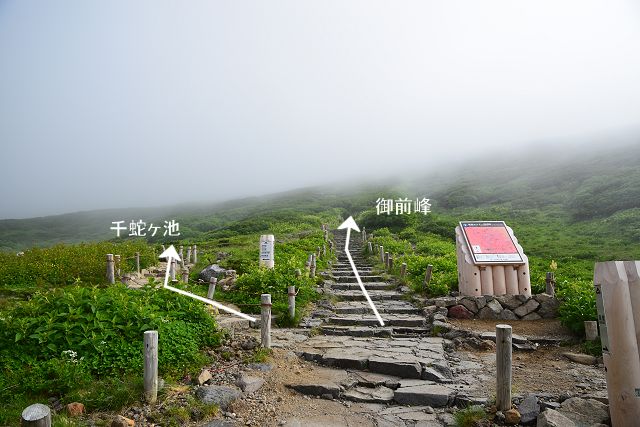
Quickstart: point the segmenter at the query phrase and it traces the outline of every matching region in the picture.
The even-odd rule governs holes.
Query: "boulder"
[[[467,297],[465,297],[460,300],[460,304],[462,305],[468,310],[474,314],[476,314],[479,310],[479,308],[476,302],[473,298]]]
[[[608,424],[610,420],[608,406],[594,399],[585,399],[576,397],[565,400],[562,404],[559,412],[566,417],[578,425]]]
[[[111,427],[132,427],[135,425],[135,421],[126,417],[118,415],[111,423]]]
[[[513,310],[517,308],[522,305],[522,303],[519,298],[515,295],[501,295],[494,298],[498,301],[499,301],[502,306],[510,310]]]
[[[509,309],[504,309],[500,314],[500,319],[507,320],[516,320],[520,319],[516,316],[514,312]]]
[[[76,417],[81,415],[85,413],[85,408],[83,404],[78,402],[73,402],[66,405],[66,409],[67,413],[70,417]]]
[[[524,304],[515,309],[514,308],[514,313],[521,318],[535,311],[540,305],[534,298],[531,298]]]
[[[208,381],[212,379],[212,376],[208,369],[203,369],[199,375],[197,379],[197,384],[201,386],[205,384]]]
[[[205,403],[210,404],[212,403],[218,405],[222,410],[226,410],[229,405],[239,397],[241,396],[241,392],[237,389],[229,387],[212,385],[210,386],[199,387],[196,391],[196,396]]]
[[[554,318],[558,317],[558,309],[560,304],[558,299],[554,297],[547,294],[540,294],[535,296],[535,299],[541,304],[537,312],[542,318]]]
[[[585,365],[595,365],[597,360],[595,356],[585,354],[575,353],[565,352],[567,353],[563,353],[563,356],[572,361],[576,363],[582,364]]]
[[[575,423],[565,416],[559,412],[552,409],[548,409],[538,415],[537,422],[537,427],[576,427]]]
[[[525,425],[536,421],[541,409],[536,395],[530,394],[525,396],[523,400],[517,408],[521,416],[521,423]]]
[[[479,310],[486,306],[487,302],[487,298],[484,296],[480,296],[482,297],[476,297],[475,300],[477,306]]]
[[[486,304],[479,312],[478,317],[481,319],[498,319],[503,309],[499,302],[494,299],[490,299]]]
[[[244,393],[250,394],[255,392],[263,385],[265,381],[263,378],[242,374],[235,383]]]
[[[532,312],[522,317],[522,320],[527,321],[541,320],[541,316],[536,312]]]
[[[510,409],[504,412],[505,418],[505,424],[510,425],[516,425],[520,423],[521,419],[521,414],[515,409]]]
[[[208,266],[201,270],[199,274],[198,278],[206,283],[209,283],[211,277],[215,277],[219,281],[227,276],[227,272],[231,270],[224,269],[217,264],[213,264]]]
[[[440,308],[447,308],[457,304],[458,302],[456,297],[443,297],[435,299],[435,305]]]
[[[452,318],[461,319],[471,319],[474,317],[474,313],[469,310],[462,304],[451,306],[448,310],[448,316]]]

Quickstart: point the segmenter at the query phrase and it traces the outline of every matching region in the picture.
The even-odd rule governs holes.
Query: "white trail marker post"
[[[363,284],[359,274],[349,251],[349,245],[351,229],[355,229],[358,233],[360,231],[357,225],[351,216],[341,224],[337,229],[347,229],[346,239],[345,244],[345,252],[361,290],[366,299],[373,311],[375,315],[381,326],[384,326],[384,322],[369,295]]]

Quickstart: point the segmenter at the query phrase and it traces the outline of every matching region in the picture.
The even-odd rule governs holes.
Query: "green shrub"
[[[588,281],[564,281],[557,286],[557,295],[561,302],[559,309],[559,313],[562,323],[576,333],[582,335],[584,334],[584,321],[597,320],[597,312],[595,300],[595,292],[592,282]]]

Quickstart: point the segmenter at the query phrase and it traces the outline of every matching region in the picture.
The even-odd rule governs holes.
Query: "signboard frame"
[[[459,223],[460,229],[470,254],[471,254],[473,261],[475,265],[522,265],[526,263],[526,259],[513,235],[504,221],[495,221],[480,220],[476,221],[460,221]],[[517,260],[479,260],[475,255],[482,255],[482,253],[477,253],[472,246],[467,235],[465,224],[498,224],[506,231],[511,243],[515,249],[519,259]]]

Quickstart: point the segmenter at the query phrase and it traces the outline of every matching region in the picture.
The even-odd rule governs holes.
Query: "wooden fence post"
[[[144,331],[144,388],[145,400],[150,403],[155,403],[157,399],[158,385],[158,331]]]
[[[312,254],[311,256],[310,269],[310,277],[313,278],[315,277],[316,269],[316,263],[315,254]]]
[[[217,281],[217,278],[212,276],[210,279],[209,287],[208,290],[207,294],[207,298],[211,300],[214,298]]]
[[[38,403],[31,405],[24,409],[21,415],[21,426],[26,427],[51,427],[52,423],[51,414],[51,409],[46,405]]]
[[[140,262],[140,253],[138,252],[135,253],[136,266],[136,270],[139,275],[141,273]]]
[[[591,341],[595,341],[598,337],[598,330],[597,321],[584,321],[585,332],[585,336],[586,340]]]
[[[121,255],[116,255],[114,256],[115,260],[115,272],[117,277],[120,278],[121,276]]]
[[[192,248],[193,247],[189,246],[187,248],[187,264],[191,264]]]
[[[262,294],[261,297],[261,346],[264,348],[271,348],[271,339],[270,335],[271,329],[271,294]]]
[[[428,265],[425,273],[424,284],[425,289],[429,284],[431,279],[433,267],[432,265]]]
[[[180,245],[178,254],[180,258],[181,266],[183,269],[185,265],[184,251],[184,249],[183,245]]]
[[[401,266],[400,271],[400,275],[403,279],[406,275],[407,264],[406,263],[402,263]]]
[[[389,255],[388,262],[388,270],[391,271],[393,270],[393,256]]]
[[[496,327],[496,357],[497,377],[496,400],[496,406],[499,411],[505,411],[511,409],[512,404],[511,399],[512,367],[512,328],[510,325],[498,324]]]
[[[555,296],[555,287],[556,283],[555,280],[555,274],[552,272],[547,272],[546,275],[546,292],[548,295]]]
[[[385,252],[384,255],[384,264],[387,271],[389,270],[389,252]]]
[[[196,245],[193,245],[193,264],[197,264],[198,260],[198,256],[197,247]]]
[[[185,267],[182,272],[182,279],[183,283],[188,283],[189,276],[189,272],[188,268]]]
[[[107,267],[106,272],[107,282],[111,284],[115,284],[115,274],[114,259],[114,255],[112,254],[107,254]]]
[[[368,242],[368,250],[369,254],[373,254],[373,247],[372,242]]]
[[[300,269],[296,269],[295,271],[296,275],[296,278],[299,278],[297,279],[301,278],[302,274]]]
[[[288,297],[289,315],[291,319],[295,319],[295,301],[296,293],[295,286],[288,286]]]
[[[384,248],[381,244],[379,247],[380,260],[384,265],[385,261],[384,254],[385,256]]]
[[[170,267],[169,265],[170,271],[170,279],[172,282],[176,280],[176,276],[177,262],[175,258],[170,258]]]

